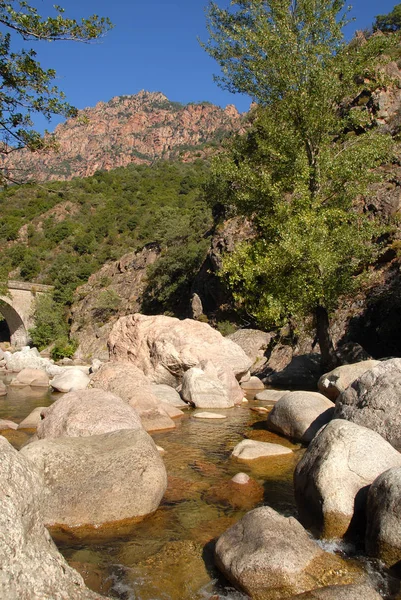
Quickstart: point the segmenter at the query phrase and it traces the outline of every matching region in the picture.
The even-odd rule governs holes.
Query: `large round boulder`
[[[273,338],[272,334],[260,330],[248,329],[239,329],[226,337],[240,346],[244,351],[248,357],[252,360],[251,373],[260,372],[267,362],[266,352]]]
[[[347,567],[345,562],[338,557],[325,551],[313,540],[299,522],[294,517],[284,517],[267,505],[248,512],[244,517],[221,536],[216,544],[215,555],[217,566],[232,583],[243,590],[255,600],[272,600],[284,598],[313,589],[320,585],[348,584],[360,580],[360,574]]]
[[[184,372],[190,368],[196,366],[204,360],[209,360],[216,364],[225,364],[231,368],[235,375],[239,378],[249,370],[252,362],[238,345],[223,336],[216,330],[204,323],[189,319],[181,320],[163,315],[147,316],[140,314],[135,314],[129,316],[121,317],[114,325],[108,340],[111,360],[122,361],[131,361],[139,368],[155,383],[163,383],[176,387],[180,384]]]
[[[318,387],[319,391],[335,403],[338,396],[343,392],[357,379],[380,362],[376,360],[367,360],[356,363],[342,365],[327,373],[321,376],[318,382]]]
[[[273,431],[295,440],[305,443],[309,443],[313,438],[321,427],[326,424],[332,419],[334,412],[334,403],[318,392],[296,391],[285,394],[278,400],[269,414],[267,420],[267,426],[269,430]]]
[[[159,397],[154,394],[151,383],[144,373],[133,364],[128,362],[109,362],[103,364],[100,368],[93,376],[90,383],[90,387],[101,389],[111,392],[121,398],[138,412],[145,430],[150,432],[175,428],[175,423],[166,411],[167,407],[167,403],[161,401]]]
[[[98,389],[90,389],[67,393],[49,407],[42,410],[40,419],[37,428],[38,439],[64,437],[62,436],[75,437],[98,435],[124,429],[142,429],[141,419],[136,411],[119,397],[109,392]]]
[[[327,538],[340,538],[346,535],[363,534],[365,523],[365,511],[367,492],[370,485],[383,471],[395,466],[401,466],[401,455],[390,444],[374,431],[347,421],[335,419],[324,427],[313,440],[295,469],[294,478],[295,496],[298,508],[299,519],[304,526]]]
[[[162,402],[173,406],[180,409],[185,409],[189,407],[189,405],[183,401],[177,391],[173,387],[163,384],[152,384],[151,387],[152,393]]]
[[[22,387],[27,386],[49,388],[49,378],[45,371],[39,369],[25,368],[18,373],[10,382],[10,386],[15,387]]]
[[[22,455],[34,463],[44,479],[45,492],[43,502],[44,524],[49,525],[61,525],[73,527],[84,525],[98,526],[103,524],[146,515],[156,510],[165,491],[167,483],[167,476],[163,461],[152,438],[142,429],[123,430],[105,434],[86,437],[68,437],[40,440],[27,445],[20,451]]]
[[[87,600],[100,600],[99,595],[86,588],[81,576],[69,566],[57,549],[43,523],[43,486],[42,475],[33,463],[11,446],[6,439],[0,436],[0,565],[0,598],[7,600]]]
[[[376,431],[393,445],[396,449],[401,449],[401,413],[400,408],[401,386],[401,359],[397,358],[381,362],[366,372],[349,386],[337,399],[335,413],[335,418],[345,419]]]
[[[389,567],[396,565],[400,570],[401,558],[401,467],[394,467],[381,474],[370,487],[368,495],[367,510],[366,549],[369,555],[379,558]]]
[[[82,370],[74,368],[68,368],[59,375],[57,375],[51,380],[50,384],[54,390],[61,392],[67,393],[73,391],[86,389],[90,381],[89,377]]]

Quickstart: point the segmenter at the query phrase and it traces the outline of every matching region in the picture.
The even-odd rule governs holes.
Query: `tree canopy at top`
[[[224,262],[224,270],[237,302],[265,328],[311,314],[315,316],[320,348],[326,355],[326,367],[335,360],[328,332],[328,312],[334,308],[340,295],[351,290],[355,273],[366,267],[374,251],[375,228],[373,221],[356,209],[354,201],[358,194],[363,194],[374,175],[373,169],[391,156],[391,137],[379,129],[366,103],[353,101],[364,86],[368,99],[373,88],[378,85],[378,61],[390,41],[384,36],[372,36],[366,43],[346,45],[342,33],[347,11],[345,0],[232,0],[228,9],[222,9],[214,1],[209,4],[208,17],[209,41],[202,46],[221,65],[222,75],[216,80],[232,92],[248,93],[260,106],[251,116],[252,126],[243,138],[239,138],[228,151],[215,159],[209,193],[212,200],[225,206],[227,210],[247,215],[255,224],[256,238],[238,247]]]
[[[380,30],[384,32],[395,32],[401,28],[401,3],[394,6],[393,10],[389,13],[385,15],[380,15],[376,16],[375,21],[373,27],[374,30]]]
[[[35,49],[21,49],[22,42],[69,40],[84,42],[89,42],[103,35],[111,26],[110,20],[96,15],[78,21],[65,17],[63,8],[55,6],[55,16],[42,17],[34,6],[23,0],[0,0],[0,154],[6,154],[25,146],[33,150],[43,147],[44,141],[40,135],[33,130],[32,114],[41,112],[48,120],[53,113],[68,117],[76,115],[76,110],[65,101],[64,95],[53,83],[57,74],[54,69],[43,69],[36,58]],[[8,174],[8,178],[13,180],[12,174]]]

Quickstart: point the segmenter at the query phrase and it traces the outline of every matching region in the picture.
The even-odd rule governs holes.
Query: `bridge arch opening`
[[[21,347],[27,345],[29,341],[29,336],[21,317],[15,309],[4,299],[0,299],[0,312],[4,318],[9,334],[9,340],[12,347]]]

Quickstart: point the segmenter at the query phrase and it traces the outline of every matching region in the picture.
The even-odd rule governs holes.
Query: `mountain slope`
[[[131,164],[152,164],[155,160],[180,158],[185,161],[204,155],[205,144],[218,144],[224,136],[240,129],[242,124],[241,116],[233,105],[223,109],[207,102],[184,105],[170,101],[162,93],[142,91],[135,95],[116,97],[106,103],[100,102],[93,108],[87,108],[79,112],[78,116],[56,127],[54,135],[58,150],[33,154],[24,150],[12,153],[4,164],[13,174],[13,178],[22,181],[68,180],[74,177],[87,177],[99,170],[109,170]]]

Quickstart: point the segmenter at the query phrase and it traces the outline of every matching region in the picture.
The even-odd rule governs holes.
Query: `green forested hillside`
[[[55,301],[62,305],[71,303],[75,288],[82,283],[106,261],[117,259],[125,253],[151,242],[157,242],[162,248],[168,246],[173,253],[188,257],[184,250],[184,246],[196,246],[191,259],[200,261],[205,244],[201,240],[211,224],[211,215],[200,193],[207,171],[207,164],[199,160],[189,164],[160,162],[152,166],[132,166],[108,172],[98,172],[90,178],[40,185],[28,185],[11,187],[0,193],[0,242],[2,249],[2,280],[7,277],[55,285]]]

